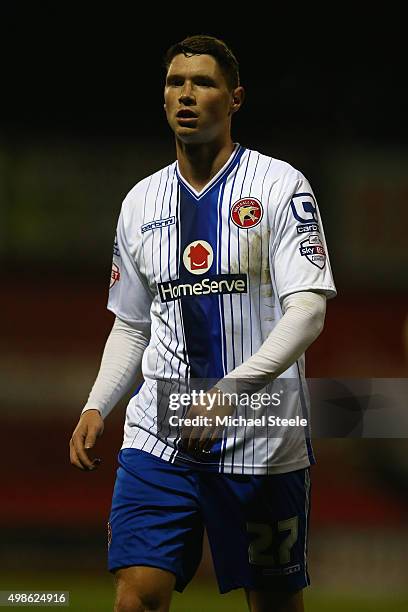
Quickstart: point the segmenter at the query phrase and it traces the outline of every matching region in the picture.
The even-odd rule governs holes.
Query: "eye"
[[[196,81],[195,81],[197,85],[206,87],[210,87],[214,85],[213,81],[211,79],[203,78],[197,78]]]
[[[179,78],[172,78],[167,80],[167,86],[172,87],[178,87],[183,85],[183,80]]]

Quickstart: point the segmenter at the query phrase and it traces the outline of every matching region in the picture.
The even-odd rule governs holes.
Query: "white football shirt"
[[[311,187],[303,175],[287,163],[261,154],[236,143],[232,156],[201,192],[194,190],[180,175],[177,161],[137,183],[124,200],[117,225],[108,308],[122,320],[135,324],[151,324],[151,338],[142,360],[144,382],[127,406],[122,448],[137,448],[169,461],[226,473],[263,474],[292,471],[314,463],[309,427],[296,429],[296,435],[259,435],[256,426],[229,426],[224,429],[222,441],[200,460],[179,449],[180,427],[170,425],[170,417],[175,415],[169,407],[170,393],[187,391],[193,379],[219,380],[257,351],[282,316],[280,301],[292,292],[312,290],[322,292],[331,298],[336,294],[319,211]],[[268,387],[270,394],[280,391],[283,380],[297,381],[285,393],[285,417],[299,415],[310,418],[303,356]],[[277,414],[276,407],[263,408],[265,414]]]

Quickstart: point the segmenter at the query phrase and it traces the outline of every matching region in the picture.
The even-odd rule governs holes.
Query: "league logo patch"
[[[326,261],[326,254],[323,246],[321,242],[320,237],[316,234],[311,234],[307,239],[302,241],[299,249],[301,255],[307,258],[310,262],[318,267],[318,268],[323,269],[325,265]]]
[[[320,236],[318,234],[312,233],[309,237],[309,243],[314,245],[318,244],[319,245],[322,245]]]
[[[230,214],[233,222],[237,227],[246,229],[254,227],[260,223],[263,215],[263,210],[261,202],[257,199],[248,197],[239,200],[233,204]]]
[[[110,289],[114,286],[114,284],[120,280],[120,272],[119,267],[116,263],[112,263],[112,267],[109,290]]]
[[[187,270],[193,274],[200,275],[206,273],[210,269],[213,262],[213,250],[210,244],[202,239],[191,243],[185,248],[183,255],[183,261]]]

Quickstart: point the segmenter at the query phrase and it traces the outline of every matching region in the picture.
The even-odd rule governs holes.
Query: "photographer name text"
[[[255,417],[248,418],[243,416],[217,416],[213,417],[200,415],[190,418],[173,415],[169,417],[169,425],[174,426],[199,427],[263,427],[267,426],[278,427],[307,427],[308,423],[307,419],[298,416],[291,418],[285,418],[274,415]]]

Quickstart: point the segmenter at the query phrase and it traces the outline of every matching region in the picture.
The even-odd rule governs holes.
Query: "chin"
[[[201,131],[194,129],[179,128],[174,131],[176,137],[181,141],[186,144],[205,144],[210,142],[214,139],[214,135],[207,132],[205,134]]]
[[[204,135],[197,131],[192,130],[188,130],[182,129],[184,130],[178,130],[174,133],[178,139],[187,144],[201,143],[206,142]]]

